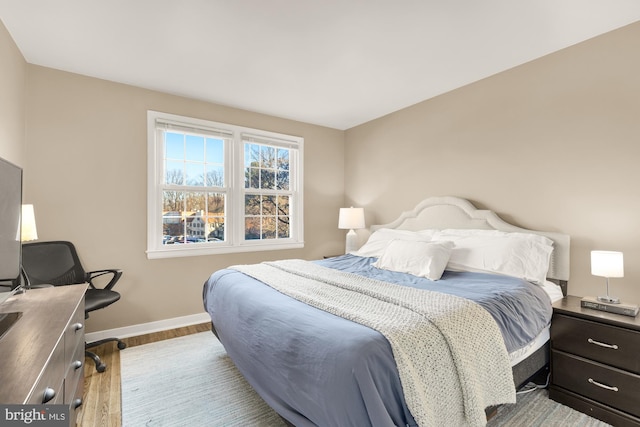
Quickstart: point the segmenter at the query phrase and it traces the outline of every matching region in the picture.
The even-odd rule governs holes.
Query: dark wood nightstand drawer
[[[579,357],[552,349],[552,366],[553,384],[602,403],[619,409],[635,416],[640,416],[640,376]]]
[[[575,354],[619,368],[640,374],[640,332],[569,316],[555,313],[552,321],[551,336],[553,348]]]

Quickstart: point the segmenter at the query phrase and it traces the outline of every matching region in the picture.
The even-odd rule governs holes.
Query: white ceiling
[[[640,0],[173,0],[0,0],[0,17],[25,58],[30,63],[267,114],[340,129],[349,128],[636,21],[640,21]]]

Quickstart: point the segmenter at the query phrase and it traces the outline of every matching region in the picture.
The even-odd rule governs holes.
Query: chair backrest
[[[23,267],[31,283],[35,285],[40,284],[50,284],[56,286],[81,283],[86,282],[86,273],[81,264],[74,246],[71,242],[65,241],[51,241],[45,242],[24,243],[22,247],[22,261]]]

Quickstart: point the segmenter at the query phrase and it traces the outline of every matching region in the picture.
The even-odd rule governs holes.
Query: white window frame
[[[147,258],[153,259],[259,251],[284,250],[304,247],[303,200],[303,155],[304,139],[300,137],[233,125],[149,110],[147,116],[148,149],[147,158],[148,179],[147,192]],[[163,142],[159,136],[158,123],[168,123],[182,127],[217,133],[228,133],[229,146],[225,148],[225,190],[227,197],[226,206],[225,241],[175,245],[164,245],[162,241],[163,213],[162,185],[164,177]],[[290,148],[290,190],[292,202],[289,208],[290,234],[288,238],[253,240],[244,240],[244,145],[243,138],[248,135],[258,138],[271,145]]]

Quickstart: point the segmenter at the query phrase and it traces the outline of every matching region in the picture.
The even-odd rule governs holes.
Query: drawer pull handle
[[[75,331],[81,330],[84,326],[83,323],[78,322],[78,323],[73,324],[72,327],[74,330]]]
[[[47,386],[43,394],[42,403],[45,404],[54,399],[56,395],[56,391],[52,388]]]
[[[618,387],[613,386],[615,387],[608,386],[604,384],[600,383],[596,381],[589,377],[588,382],[599,387],[612,391],[617,392],[619,391]]]
[[[75,371],[83,366],[83,362],[79,360],[75,360],[72,364],[72,368],[73,367]]]
[[[603,347],[616,350],[619,348],[618,345],[613,344],[613,345],[600,342],[589,338],[587,341],[592,344],[594,344]]]

